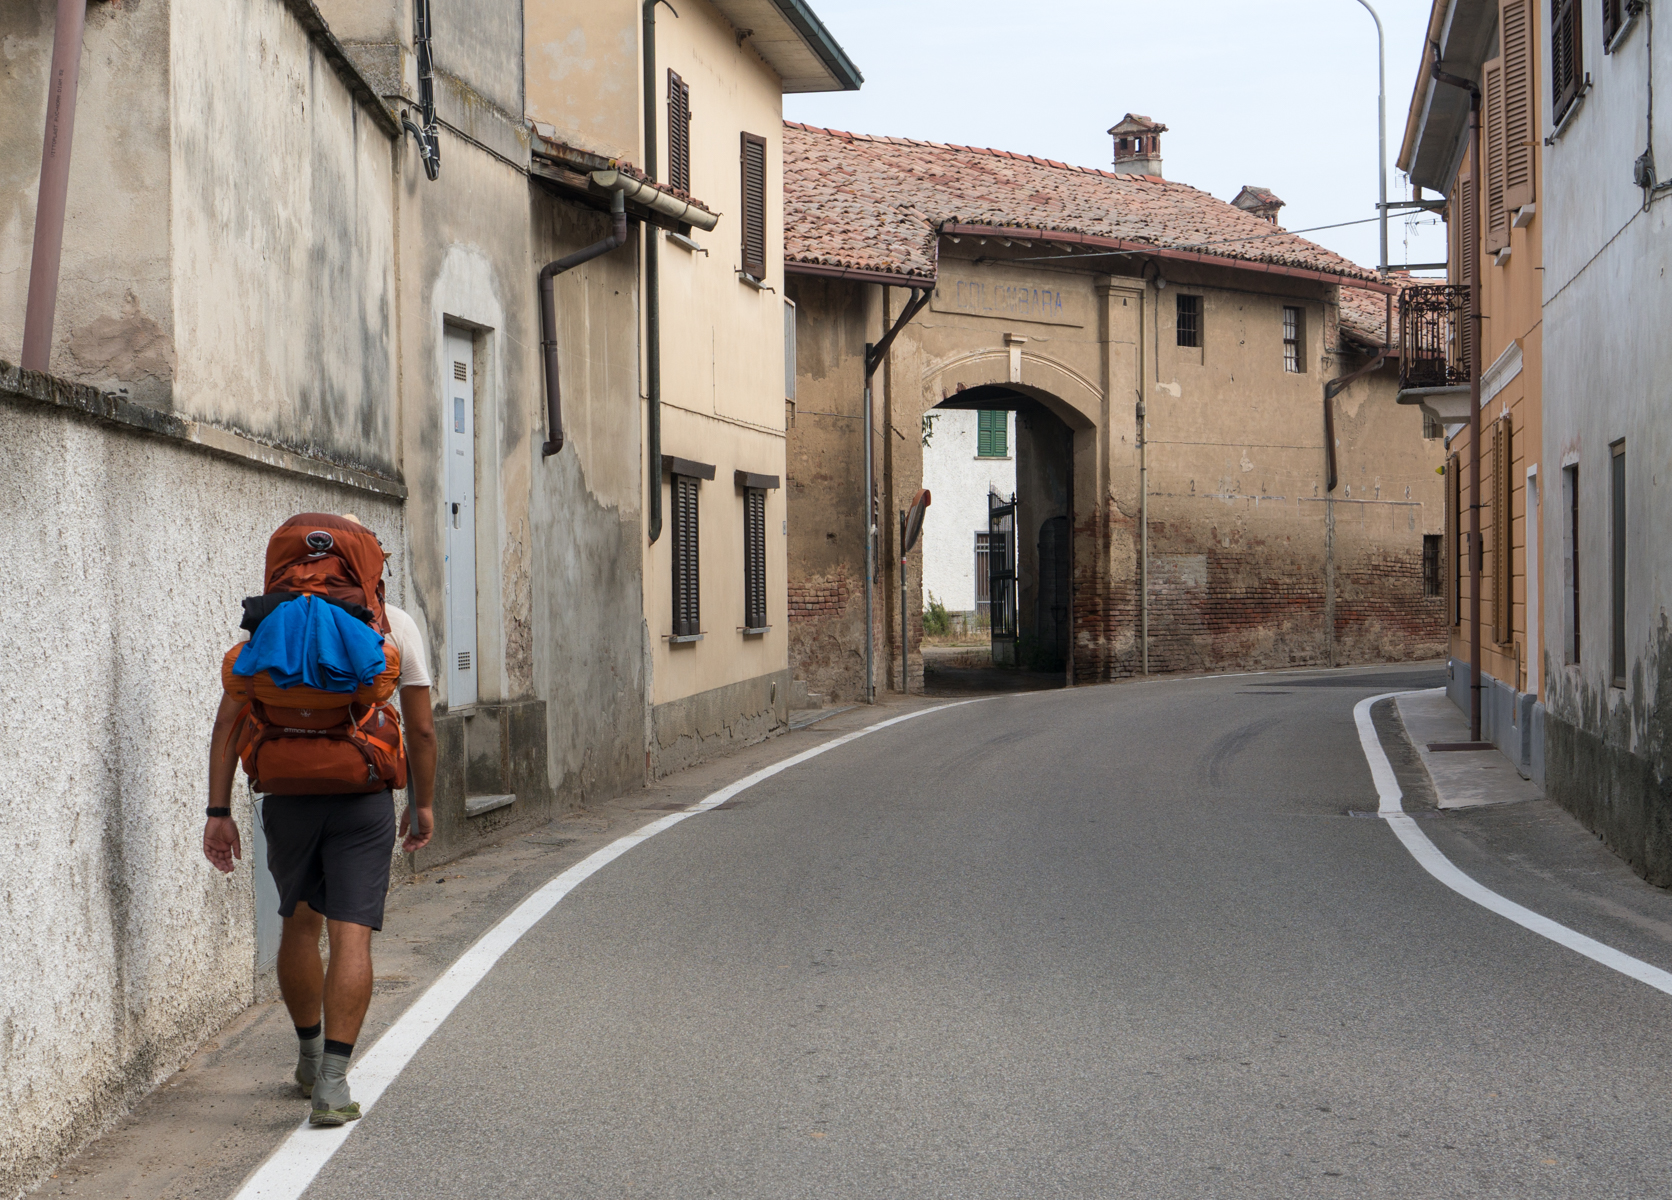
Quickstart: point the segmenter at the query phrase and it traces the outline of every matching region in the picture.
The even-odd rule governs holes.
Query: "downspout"
[[[660,396],[661,390],[659,288],[659,234],[655,227],[646,223],[644,249],[646,333],[646,437],[648,454],[649,496],[648,542],[653,545],[659,539],[663,522],[661,475],[662,466]],[[667,0],[644,0],[642,9],[643,71],[643,117],[644,173],[653,183],[657,176],[656,38],[655,33],[656,6],[665,2],[677,18],[678,13]]]
[[[58,0],[48,92],[29,286],[20,366],[40,373],[48,370],[58,289],[72,143],[87,0]]]
[[[874,645],[874,603],[875,553],[877,533],[874,506],[874,454],[872,378],[898,334],[928,303],[934,290],[913,287],[909,303],[879,343],[866,343],[864,369],[864,481],[863,518],[865,525],[865,591],[866,703],[875,704]],[[886,305],[887,292],[884,284],[884,300]]]
[[[1470,702],[1471,742],[1482,741],[1481,596],[1480,485],[1480,365],[1483,353],[1480,298],[1481,218],[1482,199],[1478,181],[1483,173],[1480,155],[1480,123],[1481,89],[1471,81],[1441,70],[1437,52],[1430,69],[1435,80],[1470,92],[1470,119],[1469,128],[1471,173],[1470,228],[1464,232],[1471,240],[1469,295],[1471,333],[1470,352],[1470,421],[1471,443],[1470,468],[1470,573],[1471,585],[1470,610]]]
[[[539,273],[538,284],[545,380],[548,438],[542,447],[542,459],[557,454],[565,444],[561,410],[560,383],[555,316],[554,277],[619,247],[627,241],[627,227],[623,191],[616,190],[611,199],[612,231],[611,236],[548,264]]]

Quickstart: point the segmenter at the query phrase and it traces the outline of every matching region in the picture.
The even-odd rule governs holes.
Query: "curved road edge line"
[[[653,821],[599,849],[542,885],[489,929],[408,1007],[350,1071],[349,1082],[363,1113],[368,1112],[424,1044],[509,949],[579,884],[637,845],[695,815],[708,811],[766,779],[867,735],[928,714],[979,702],[985,696],[913,711],[846,734],[761,769],[714,792],[689,807]],[[243,1183],[233,1200],[296,1200],[357,1128],[357,1122],[333,1128],[312,1128],[305,1119]]]
[[[1506,898],[1476,882],[1445,857],[1402,807],[1403,794],[1370,717],[1370,708],[1381,700],[1445,689],[1389,692],[1362,700],[1353,709],[1362,747],[1380,798],[1378,812],[1412,856],[1431,876],[1458,894],[1532,932],[1666,994],[1672,995],[1672,974],[1589,937]]]

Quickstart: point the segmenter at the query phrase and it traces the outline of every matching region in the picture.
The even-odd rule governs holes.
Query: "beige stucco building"
[[[681,182],[655,184],[645,156],[645,25],[634,0],[585,7],[492,0],[460,8],[409,0],[256,0],[231,6],[172,0],[89,9],[54,336],[46,374],[0,364],[0,481],[22,504],[0,579],[0,692],[23,698],[0,759],[0,842],[10,883],[0,904],[0,1021],[8,1040],[1,1071],[0,1192],[17,1192],[119,1113],[257,992],[276,943],[259,869],[218,878],[199,853],[203,768],[222,652],[238,635],[239,599],[260,590],[262,553],[271,528],[296,511],[356,512],[393,551],[388,588],[428,639],[440,744],[436,839],[417,865],[436,862],[784,723],[788,699],[783,536],[784,319],[779,182],[783,90],[858,86],[858,75],[804,4],[704,4],[662,8],[651,120],[669,170],[668,66],[688,85],[693,116]],[[0,209],[0,359],[15,356],[24,322],[54,4],[26,0],[0,8],[7,124]],[[699,593],[703,640],[669,645],[674,517],[663,455],[700,484],[687,590]],[[541,267],[591,247],[598,253],[552,278],[552,352],[562,401],[554,422],[542,326]],[[262,856],[247,790],[235,798],[249,864]],[[654,343],[665,382],[659,406],[648,383]],[[651,244],[660,251],[660,289],[647,286]],[[659,339],[645,321],[652,294],[660,297]]]
[[[994,657],[1088,682],[1144,673],[1437,658],[1446,647],[1437,560],[1442,527],[1441,451],[1415,408],[1398,406],[1384,331],[1389,283],[1254,214],[1153,174],[1096,171],[1018,154],[788,126],[786,267],[799,314],[798,381],[789,444],[791,663],[812,691],[849,700],[865,697],[865,429],[873,430],[877,563],[873,592],[874,687],[899,687],[898,514],[921,484],[923,419],[938,407],[1015,411],[1014,637],[995,639]],[[923,605],[915,550],[906,562],[912,687],[920,686],[919,625]],[[899,324],[872,376],[872,412],[864,410],[867,344],[882,344]],[[1143,150],[1159,159],[1159,133],[1152,130]]]

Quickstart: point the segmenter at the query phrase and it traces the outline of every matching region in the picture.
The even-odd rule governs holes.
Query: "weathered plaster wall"
[[[1672,529],[1672,444],[1664,388],[1670,358],[1665,331],[1672,326],[1672,295],[1665,278],[1672,261],[1672,205],[1663,195],[1645,210],[1643,192],[1631,184],[1630,164],[1640,154],[1650,52],[1642,18],[1615,52],[1604,57],[1598,27],[1586,25],[1584,55],[1595,84],[1563,137],[1545,152],[1541,213],[1561,235],[1545,248],[1543,361],[1545,502],[1543,639],[1546,692],[1545,789],[1650,881],[1672,887],[1672,628],[1667,615],[1672,575],[1666,530]],[[1612,671],[1611,446],[1623,439],[1626,459],[1625,676],[1618,687]],[[1570,639],[1575,532],[1578,546],[1580,656],[1573,662]],[[1577,467],[1579,526],[1573,531],[1563,468]],[[1656,163],[1672,161],[1664,113],[1656,126]],[[1662,39],[1654,48],[1656,73],[1672,72],[1672,48]]]
[[[49,370],[60,377],[108,389],[124,388],[135,401],[163,408],[170,406],[175,374],[174,301],[171,278],[170,112],[168,99],[172,5],[167,0],[144,3],[102,3],[89,5],[79,81],[78,119],[73,140],[59,293]],[[29,279],[55,8],[54,0],[3,0],[0,4],[0,121],[0,356],[16,361],[21,348]]]
[[[525,79],[528,118],[554,127],[559,140],[601,155],[642,162],[640,127],[642,84],[639,52],[640,6],[632,0],[601,0],[586,5],[532,4],[525,7]],[[664,9],[658,16],[658,30],[676,22]]]
[[[246,865],[223,879],[201,856],[207,741],[219,694],[219,659],[239,637],[240,599],[260,591],[266,538],[282,519],[301,511],[355,511],[395,554],[390,596],[401,599],[404,537],[399,506],[387,499],[226,460],[161,439],[116,431],[8,394],[0,397],[0,490],[18,501],[0,574],[0,694],[8,698],[7,736],[0,743],[0,962],[0,1099],[9,1117],[0,1128],[0,1195],[15,1195],[179,1065],[199,1042],[251,999],[255,967],[249,794],[240,781],[234,811],[244,835]]]
[[[331,458],[391,473],[395,463],[394,214],[392,139],[370,117],[286,6],[279,2],[227,5],[207,0],[172,0],[173,240],[177,370],[175,405],[189,414]]]

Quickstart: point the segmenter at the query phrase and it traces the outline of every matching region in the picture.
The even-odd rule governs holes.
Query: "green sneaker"
[[[344,1107],[332,1109],[322,1108],[315,1108],[310,1111],[309,1124],[314,1126],[331,1127],[341,1126],[349,1122],[360,1119],[362,1114],[358,1102],[350,1102]]]

